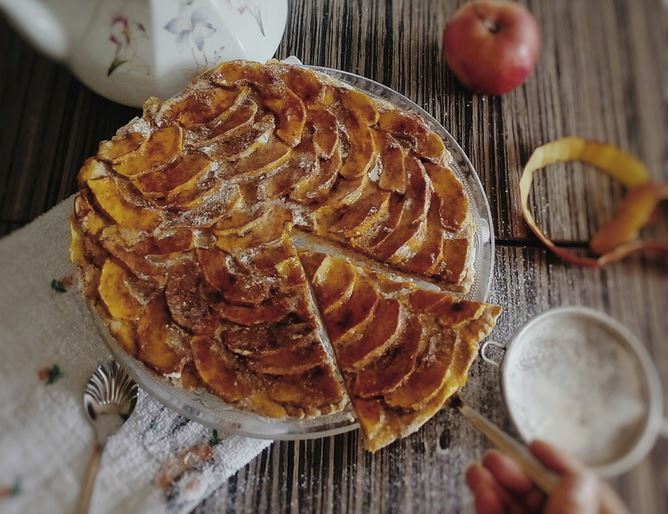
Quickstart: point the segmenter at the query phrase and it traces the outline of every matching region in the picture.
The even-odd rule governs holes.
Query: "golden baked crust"
[[[314,416],[342,409],[347,401],[319,331],[320,317],[331,337],[355,340],[375,313],[383,313],[386,340],[376,333],[365,348],[341,354],[340,365],[346,377],[350,369],[368,370],[401,342],[402,354],[418,358],[426,352],[423,315],[407,320],[407,303],[379,296],[379,284],[357,278],[361,273],[340,265],[347,294],[331,291],[335,298],[319,312],[313,304],[307,274],[310,256],[300,261],[292,237],[297,229],[404,273],[426,279],[453,291],[467,291],[470,281],[473,225],[464,188],[448,166],[449,158],[441,139],[419,118],[302,67],[236,61],[223,64],[196,77],[184,92],[166,101],[148,99],[142,116],[121,129],[112,140],[102,142],[95,157],[88,159],[81,168],[72,224],[72,259],[81,271],[83,290],[120,344],[151,368],[185,387],[206,387],[229,403],[272,417]],[[364,373],[349,388],[356,408],[356,398],[377,398],[382,383],[386,410],[389,395],[417,368],[406,359],[394,369],[393,380],[366,381]],[[442,405],[435,391],[415,417]],[[330,322],[331,312],[346,317],[351,325]],[[398,392],[393,398],[400,404],[409,401]],[[391,422],[385,429],[402,436]]]

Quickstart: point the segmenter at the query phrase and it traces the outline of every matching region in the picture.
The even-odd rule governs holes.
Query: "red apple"
[[[449,66],[463,85],[477,92],[494,95],[501,95],[521,85],[532,72],[539,57],[541,43],[539,27],[533,15],[523,6],[515,2],[500,0],[482,0],[465,4],[455,12],[444,28],[443,37],[443,54]]]

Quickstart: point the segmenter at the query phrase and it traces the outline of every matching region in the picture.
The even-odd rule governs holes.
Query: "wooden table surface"
[[[277,57],[295,55],[305,63],[322,65],[358,73],[387,85],[414,100],[444,124],[469,155],[484,185],[492,210],[497,245],[492,299],[506,308],[492,337],[503,342],[528,318],[554,305],[585,305],[607,312],[628,326],[641,339],[654,358],[667,398],[667,264],[636,257],[600,270],[570,267],[548,254],[529,233],[520,215],[518,181],[523,164],[535,146],[566,134],[611,141],[643,159],[657,180],[667,180],[667,10],[662,0],[527,0],[542,27],[544,44],[538,68],[526,85],[501,98],[473,95],[460,87],[441,59],[441,28],[460,0],[291,0],[288,24]],[[363,452],[354,433],[319,440],[276,443],[237,474],[196,510],[200,512],[471,512],[471,498],[463,483],[465,465],[480,457],[488,444],[455,413],[443,411],[414,435],[372,455]],[[35,53],[4,21],[0,21],[0,236],[23,225],[75,191],[75,177],[82,160],[93,153],[99,140],[108,138],[137,112],[105,100],[81,85],[66,68]],[[554,237],[571,246],[584,249],[589,235],[611,215],[623,189],[602,175],[577,165],[561,166],[537,181],[533,194],[538,216]],[[630,472],[612,482],[635,514],[667,512],[667,441],[659,439],[650,455]],[[512,432],[498,389],[498,371],[480,359],[474,366],[464,394],[471,403]],[[665,216],[648,234],[665,237]]]

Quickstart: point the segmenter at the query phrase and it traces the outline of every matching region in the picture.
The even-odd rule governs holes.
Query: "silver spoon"
[[[84,514],[88,512],[94,484],[103,450],[107,439],[120,428],[133,411],[137,400],[138,386],[122,369],[117,363],[112,361],[108,363],[100,365],[92,375],[86,386],[83,397],[84,409],[95,433],[95,446],[87,467],[75,514]]]

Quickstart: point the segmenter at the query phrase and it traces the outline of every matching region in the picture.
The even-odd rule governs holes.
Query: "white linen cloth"
[[[98,364],[112,359],[93,323],[75,282],[70,285],[68,279],[75,274],[69,259],[69,218],[72,207],[71,197],[26,226],[0,241],[0,513],[73,512],[93,442],[93,432],[85,418],[82,406],[82,396],[85,383]],[[134,413],[118,432],[107,442],[91,505],[92,513],[180,513],[189,511],[271,443],[267,441],[218,434],[169,410],[141,392]]]

